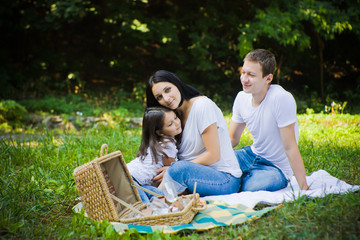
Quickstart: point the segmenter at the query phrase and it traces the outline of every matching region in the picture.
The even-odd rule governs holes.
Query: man
[[[233,148],[238,144],[241,136],[246,125],[253,137],[253,145],[236,150],[234,150],[243,173],[240,191],[256,191],[260,190],[275,191],[286,187],[291,176],[295,175],[297,181],[301,189],[308,190],[309,188],[306,181],[304,165],[297,144],[299,131],[296,113],[296,104],[293,96],[278,85],[270,85],[273,79],[273,75],[276,67],[276,61],[274,55],[269,51],[262,49],[255,49],[245,56],[240,78],[243,87],[243,91],[239,92],[234,102],[233,109],[233,113],[229,129],[230,136]]]

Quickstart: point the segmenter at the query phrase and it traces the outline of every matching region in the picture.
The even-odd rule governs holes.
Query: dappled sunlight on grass
[[[299,118],[300,130],[299,147],[308,173],[320,169],[324,169],[333,175],[352,184],[360,184],[360,176],[358,172],[353,169],[360,169],[360,126],[359,128],[360,120],[359,115],[337,114],[333,114],[329,115],[325,114],[313,114],[311,115],[300,115]]]
[[[352,125],[360,127],[360,115],[340,114],[300,114],[302,115],[298,115],[298,117],[299,123],[306,126],[308,124],[320,124],[326,127],[332,127],[343,126],[348,127],[346,126]]]

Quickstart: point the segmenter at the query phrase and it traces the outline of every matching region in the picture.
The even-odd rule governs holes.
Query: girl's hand
[[[175,162],[175,158],[165,157],[167,156],[162,156],[162,158],[164,166],[170,166],[172,162]]]
[[[163,177],[165,173],[168,168],[168,166],[167,166],[160,168],[155,171],[159,174],[153,178],[152,181],[156,183],[161,183],[163,179]]]

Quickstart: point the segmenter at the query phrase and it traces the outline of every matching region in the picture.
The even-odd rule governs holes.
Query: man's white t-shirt
[[[232,121],[236,123],[246,123],[246,125],[253,137],[253,143],[251,148],[254,153],[268,160],[281,169],[287,178],[290,178],[293,174],[292,170],[284,149],[280,134],[280,129],[294,123],[296,124],[294,128],[296,140],[298,143],[299,128],[296,113],[296,103],[291,93],[288,92],[278,85],[272,84],[269,89],[264,99],[259,106],[255,107],[252,106],[252,95],[244,92],[243,91],[239,92],[234,102],[233,109]]]
[[[152,154],[150,152],[150,148],[147,149],[147,154],[143,161],[138,157],[133,160],[127,164],[128,169],[130,173],[137,181],[141,185],[152,185],[152,179],[157,175],[156,170],[164,166],[162,159],[162,156],[158,154],[158,163],[153,162]],[[171,141],[172,140],[167,140],[162,143],[164,153],[166,153],[168,157],[176,159],[177,151],[176,144],[175,140]]]
[[[232,147],[229,135],[228,128],[221,111],[214,102],[207,97],[203,96],[195,100],[193,103],[183,131],[182,138],[179,148],[178,156],[179,160],[185,160],[190,161],[197,158],[206,151],[206,149],[201,136],[204,130],[212,124],[216,123],[218,130],[220,145],[220,160],[209,166],[219,171],[229,173],[235,177],[240,177],[242,173]]]

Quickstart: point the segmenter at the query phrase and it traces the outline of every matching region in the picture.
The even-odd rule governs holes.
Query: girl
[[[174,161],[177,154],[176,139],[182,131],[180,119],[177,116],[171,109],[160,107],[152,107],[146,109],[143,119],[142,136],[141,144],[137,154],[137,158],[128,163],[127,166],[135,182],[141,186],[154,192],[162,195],[161,191],[154,186],[153,178],[157,175],[156,169],[157,170],[165,166],[168,166]],[[151,195],[139,189],[138,190],[143,202],[149,202]]]

